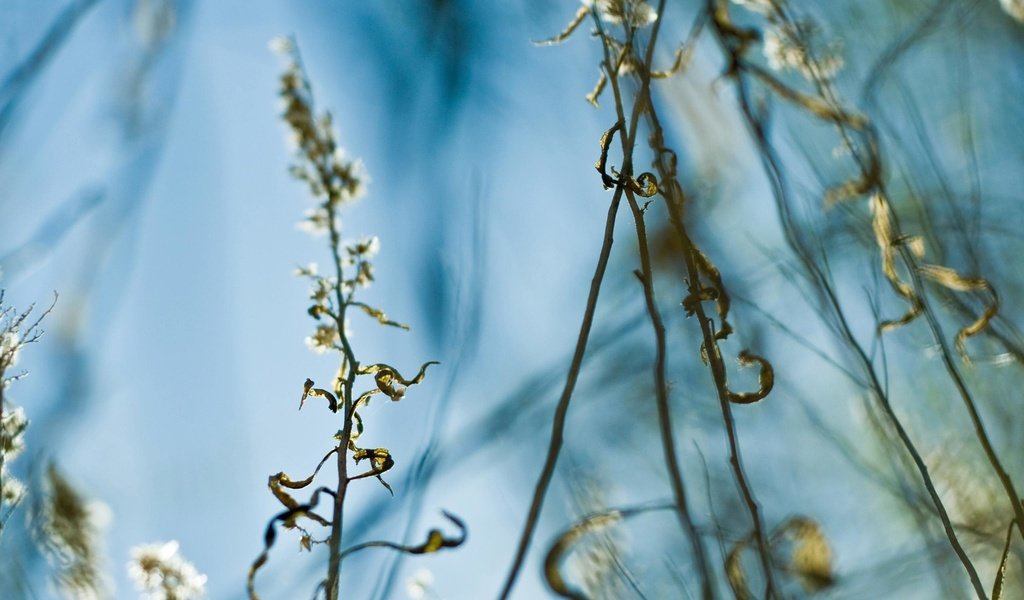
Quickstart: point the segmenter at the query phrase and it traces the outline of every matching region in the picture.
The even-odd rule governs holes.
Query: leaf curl
[[[443,510],[442,515],[455,525],[459,530],[458,536],[454,537],[445,536],[439,529],[432,529],[428,532],[427,539],[419,545],[403,545],[387,541],[371,541],[355,545],[341,552],[342,559],[356,552],[369,548],[379,547],[392,549],[403,553],[416,555],[432,553],[447,548],[455,548],[461,546],[468,539],[468,528],[462,520],[453,514]]]
[[[314,388],[315,382],[307,377],[303,387],[303,393],[301,397],[299,409],[303,408],[305,400],[309,397],[323,397],[327,399],[328,405],[331,411],[336,413],[338,410],[338,402],[336,396],[331,392],[322,388]]]
[[[719,341],[726,339],[734,330],[728,320],[728,316],[731,305],[731,300],[719,271],[705,254],[694,246],[693,251],[699,271],[709,280],[716,293],[715,300],[717,304],[717,311],[721,322],[720,327],[714,338]]]
[[[393,467],[395,463],[387,448],[381,448],[365,449],[355,447],[353,443],[349,443],[353,452],[353,459],[357,464],[363,460],[369,460],[371,465],[370,469],[363,473],[349,477],[349,481],[370,477],[376,477],[385,488],[394,496],[393,488],[382,478],[382,474],[388,471]]]
[[[618,180],[607,173],[607,169],[608,155],[615,133],[622,130],[623,126],[622,122],[616,122],[614,125],[603,133],[600,139],[600,146],[601,150],[598,161],[595,164],[596,170],[600,173],[603,185],[606,190],[616,186],[618,184]]]
[[[360,374],[373,374],[379,390],[394,401],[398,401],[403,398],[407,388],[420,383],[425,376],[426,369],[432,365],[441,364],[436,361],[428,361],[422,365],[416,376],[410,379],[405,378],[392,366],[382,363],[372,364],[359,369]]]
[[[794,516],[778,526],[772,534],[772,543],[778,547],[784,539],[790,542],[790,550],[784,562],[786,571],[794,575],[808,594],[814,594],[832,586],[835,582],[832,551],[821,527],[816,521],[804,516]]]
[[[961,292],[974,292],[983,291],[988,292],[991,301],[980,316],[974,321],[959,330],[955,338],[955,347],[965,364],[972,364],[966,351],[965,344],[966,339],[981,332],[998,313],[1000,305],[999,295],[987,280],[981,277],[969,277],[961,275],[952,268],[936,265],[921,265],[918,269],[922,275],[950,290]]]
[[[726,557],[724,564],[726,577],[736,599],[739,600],[753,600],[754,597],[749,588],[745,572],[742,563],[742,553],[749,545],[753,538],[753,531],[748,536],[740,540],[733,545]]]
[[[649,172],[645,172],[631,182],[631,188],[633,192],[645,198],[650,198],[657,194],[659,190],[657,182],[656,176]]]
[[[573,18],[563,31],[553,37],[544,40],[531,42],[536,46],[548,46],[560,44],[570,37],[586,18],[590,11],[589,6],[583,5],[577,11]]]
[[[890,203],[886,197],[880,193],[875,193],[870,200],[870,204],[872,215],[872,227],[881,253],[883,274],[895,292],[909,302],[911,306],[903,316],[897,319],[883,321],[879,326],[879,332],[891,331],[916,319],[923,312],[923,304],[910,284],[902,280],[896,270],[896,244],[901,242],[894,233]]]
[[[277,535],[276,526],[279,521],[289,528],[293,527],[296,520],[304,516],[315,515],[312,511],[317,506],[320,494],[326,494],[333,497],[335,493],[324,486],[315,491],[309,503],[301,504],[275,515],[268,524],[264,534],[264,549],[255,561],[251,564],[247,578],[247,592],[250,600],[260,600],[255,588],[255,577],[257,572],[269,560],[269,552],[276,540]]]
[[[380,324],[394,327],[408,331],[410,329],[409,325],[388,319],[386,312],[368,305],[362,302],[354,301],[349,305],[358,307],[364,311],[369,316],[377,320]]]
[[[769,361],[762,357],[751,353],[747,350],[742,350],[738,356],[738,362],[743,367],[758,365],[760,368],[759,379],[759,389],[755,392],[736,393],[728,390],[728,398],[730,402],[741,404],[750,404],[758,402],[767,396],[773,388],[774,384],[774,373],[773,368]]]
[[[590,532],[616,524],[628,518],[648,512],[675,509],[675,505],[665,504],[652,505],[609,510],[588,515],[577,521],[570,527],[562,532],[548,550],[544,562],[544,577],[550,589],[558,596],[572,600],[587,600],[583,593],[571,587],[565,580],[561,573],[561,566],[566,556],[578,539]]]
[[[275,497],[286,507],[293,510],[301,504],[283,490],[284,488],[291,489],[302,489],[310,485],[318,474],[322,467],[331,456],[339,450],[336,446],[330,450],[321,460],[312,474],[305,479],[297,481],[292,480],[286,473],[282,472],[272,475],[268,479],[268,486]]]

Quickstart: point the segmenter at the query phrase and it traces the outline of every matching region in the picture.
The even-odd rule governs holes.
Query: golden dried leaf
[[[795,575],[808,594],[814,594],[834,584],[832,552],[824,533],[818,523],[806,517],[794,517],[779,527],[773,537],[785,535],[793,541],[793,548],[789,559],[788,570]]]
[[[588,15],[590,8],[584,5],[580,7],[574,17],[563,31],[551,38],[545,40],[532,42],[535,46],[547,46],[560,44],[570,37]]]
[[[774,385],[774,372],[770,362],[762,357],[752,354],[747,350],[743,350],[738,356],[738,361],[740,365],[745,367],[756,365],[760,365],[759,382],[759,389],[755,392],[735,393],[731,391],[728,392],[728,398],[730,402],[741,404],[749,404],[758,402],[767,396],[771,391]]]
[[[735,597],[738,600],[753,600],[753,595],[750,591],[742,563],[742,554],[749,543],[750,539],[749,536],[735,543],[727,555],[724,566],[727,579]]]
[[[1000,303],[998,295],[995,290],[986,279],[979,277],[966,277],[961,275],[956,271],[948,267],[936,265],[923,265],[918,268],[922,275],[949,289],[960,292],[987,291],[990,296],[990,303],[982,313],[975,321],[960,329],[955,338],[955,347],[964,362],[970,364],[970,359],[966,351],[965,344],[966,338],[976,335],[981,332],[998,313]]]

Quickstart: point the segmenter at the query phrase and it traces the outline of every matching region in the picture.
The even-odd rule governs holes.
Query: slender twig
[[[852,351],[868,378],[872,393],[895,430],[904,448],[910,456],[935,507],[949,542],[963,565],[978,598],[986,598],[985,591],[975,568],[959,540],[925,463],[902,423],[893,410],[889,397],[882,385],[875,369],[863,348],[854,336],[831,283],[804,247],[796,233],[796,227],[788,208],[788,194],[782,169],[768,141],[761,118],[757,116],[750,102],[748,85],[744,75],[744,47],[731,40],[735,33],[726,11],[720,4],[720,0],[708,0],[710,10],[714,16],[712,23],[716,37],[723,52],[730,58],[730,69],[737,91],[741,111],[761,157],[783,226],[785,239],[822,295],[823,302],[833,319],[841,338]]]
[[[593,277],[572,361],[566,377],[566,381],[552,421],[552,430],[545,462],[535,486],[529,510],[510,570],[498,598],[504,599],[508,598],[519,574],[537,524],[546,493],[551,481],[563,442],[564,432],[568,410],[581,368],[594,318],[598,298],[613,243],[615,219],[623,193],[623,187],[617,187],[609,206],[605,227],[604,238]]]
[[[660,433],[665,461],[674,497],[677,516],[690,541],[696,565],[701,577],[702,596],[707,600],[714,597],[706,552],[688,506],[686,490],[678,458],[673,430],[666,373],[666,337],[664,324],[655,299],[654,278],[644,214],[631,188],[621,182],[633,215],[642,270],[636,273],[643,287],[645,302],[656,339],[656,358],[654,368],[655,389]],[[629,127],[620,138],[623,156],[623,165],[620,179],[627,182],[633,178],[633,157],[640,115],[644,110],[651,111],[649,87],[652,59],[660,24],[664,19],[665,1],[661,0],[658,7],[659,18],[652,29],[640,70],[641,84],[635,99]],[[625,108],[617,68],[611,56],[608,44],[603,44],[605,70],[612,89],[619,124],[625,122]],[[599,35],[604,36],[600,21],[595,19]]]

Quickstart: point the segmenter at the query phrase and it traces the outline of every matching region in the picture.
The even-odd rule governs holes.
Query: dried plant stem
[[[701,303],[695,303],[695,312],[700,328],[720,406],[729,446],[729,459],[734,478],[739,487],[753,524],[755,545],[765,577],[766,598],[781,597],[774,581],[769,546],[758,502],[752,491],[743,465],[734,418],[732,414],[724,362],[719,351],[712,324]],[[649,90],[642,89],[648,96],[639,100],[648,105],[647,116],[651,130],[650,143],[656,157],[655,162],[660,184],[659,190],[665,199],[671,225],[682,243],[684,260],[691,293],[698,291],[701,276],[696,257],[699,251],[686,230],[682,215],[683,193],[673,166],[667,162],[671,152],[665,145],[663,130],[649,96]]]
[[[953,358],[938,320],[930,306],[926,294],[921,293],[920,298],[923,308],[923,313],[928,324],[934,341],[939,345],[942,361],[967,410],[976,434],[988,461],[996,474],[1011,504],[1015,517],[1014,522],[1024,538],[1024,504],[1011,478],[1003,466],[986,430],[977,406]],[[916,288],[924,290],[918,269],[911,269],[912,278]],[[905,260],[916,260],[908,250],[904,249],[901,254]]]
[[[338,480],[338,486],[333,495],[331,530],[329,546],[328,575],[325,584],[325,590],[328,600],[337,600],[340,596],[340,573],[341,569],[344,514],[344,503],[349,482],[348,469],[348,442],[351,438],[353,423],[353,388],[359,365],[345,331],[346,311],[349,303],[343,289],[344,274],[341,253],[341,234],[336,216],[337,206],[341,204],[339,198],[326,203],[329,218],[328,222],[331,252],[336,276],[336,282],[333,290],[338,309],[335,321],[344,354],[343,360],[347,367],[342,393],[343,427],[336,451]],[[330,175],[324,166],[318,166],[322,180],[329,181]]]
[[[941,327],[927,297],[927,292],[922,280],[920,259],[905,245],[901,244],[898,248],[899,255],[907,268],[934,342],[939,348],[943,363],[967,410],[977,437],[991,466],[1008,497],[1019,532],[1024,536],[1024,504],[1009,475],[1003,467],[982,421],[976,404],[954,360]],[[866,151],[850,142],[850,123],[837,117],[833,120],[851,149],[854,158],[865,175],[871,174],[875,186],[883,197],[887,197],[884,179],[879,172],[875,173],[874,165],[880,165],[882,161],[877,143],[870,144]],[[830,106],[838,107],[840,103],[831,83],[812,69],[815,75],[812,79],[818,93]],[[894,211],[891,217],[893,233],[898,240],[903,236],[897,216]],[[778,11],[783,20],[792,24],[794,19],[779,7]]]
[[[698,571],[701,575],[702,596],[707,600],[714,597],[705,549],[689,510],[675,443],[666,375],[666,332],[660,313],[656,305],[649,247],[643,213],[632,191],[626,191],[627,199],[633,213],[641,262],[641,270],[636,273],[643,286],[647,309],[656,338],[656,358],[654,373],[659,426],[665,460],[673,492],[677,515],[690,540]]]
[[[506,600],[511,593],[520,571],[537,524],[546,493],[552,479],[560,451],[563,444],[565,424],[569,406],[581,368],[592,326],[599,294],[613,243],[615,219],[624,189],[618,186],[609,206],[605,227],[603,242],[588,295],[587,302],[575,349],[562,394],[556,407],[548,450],[543,467],[535,487],[529,510],[511,567],[498,597]]]
[[[746,64],[743,55],[745,49],[734,40],[736,34],[724,8],[715,0],[708,0],[709,10],[713,16],[712,27],[723,53],[729,61],[731,74],[737,90],[737,96],[744,119],[755,143],[770,184],[788,244],[798,258],[821,295],[822,304],[827,307],[833,319],[832,325],[845,343],[852,351],[868,378],[870,389],[916,467],[925,488],[934,505],[950,544],[967,573],[973,588],[979,598],[986,598],[986,593],[975,568],[959,540],[925,463],[902,423],[895,413],[888,396],[868,355],[853,334],[831,283],[799,239],[789,208],[789,195],[786,188],[784,174],[766,136],[763,124],[751,105],[747,80],[745,76]]]
[[[678,460],[672,422],[666,373],[666,340],[665,327],[655,300],[654,279],[644,215],[632,189],[620,182],[618,189],[624,189],[634,218],[641,269],[637,274],[643,287],[645,302],[656,339],[656,358],[654,368],[655,391],[660,434],[665,462],[673,492],[676,514],[690,541],[694,560],[701,579],[702,597],[708,600],[714,597],[711,575],[706,551],[689,509],[681,468]],[[663,20],[665,1],[661,0],[657,9],[659,17],[652,29],[640,70],[641,84],[633,108],[628,128],[620,137],[623,159],[621,180],[627,182],[633,178],[633,155],[641,113],[653,110],[649,103],[650,75],[654,49],[660,25]],[[618,74],[617,62],[612,59],[609,47],[606,43],[603,48],[605,72],[612,89],[619,124],[625,121],[625,109]],[[603,37],[600,20],[595,19],[598,30]]]

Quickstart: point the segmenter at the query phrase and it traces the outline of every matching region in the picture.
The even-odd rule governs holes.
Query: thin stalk
[[[654,279],[643,211],[640,207],[632,190],[621,182],[618,189],[624,189],[633,215],[642,270],[637,273],[643,287],[646,306],[656,338],[656,356],[654,371],[659,427],[665,461],[674,497],[677,516],[690,541],[701,581],[703,599],[710,600],[714,595],[706,552],[688,506],[685,486],[677,454],[673,431],[666,373],[666,335],[663,321],[655,300]],[[623,156],[621,180],[628,183],[633,178],[633,155],[641,112],[653,110],[649,102],[650,75],[654,49],[660,24],[664,19],[665,1],[661,0],[657,10],[659,17],[653,28],[640,70],[641,83],[631,115],[629,127],[620,138]],[[618,76],[617,61],[613,61],[607,43],[603,46],[605,69],[613,92],[618,122],[625,123],[625,106]],[[601,22],[597,20],[598,33],[603,37]]]
[[[328,600],[337,600],[340,596],[341,549],[343,536],[344,504],[349,481],[348,472],[348,441],[351,435],[353,426],[352,409],[353,387],[359,366],[345,331],[345,315],[350,298],[346,298],[343,291],[344,271],[340,252],[341,238],[336,217],[336,208],[340,203],[340,199],[332,198],[327,204],[331,253],[336,275],[334,290],[335,300],[338,306],[338,313],[335,317],[335,322],[343,348],[344,360],[348,367],[342,391],[343,401],[343,425],[342,434],[337,447],[337,462],[338,486],[334,494],[329,547],[328,573],[325,582],[325,589]],[[321,177],[326,183],[330,180],[324,164],[320,168]]]
[[[919,259],[904,245],[899,246],[900,257],[907,267],[922,306],[922,310],[935,343],[939,346],[943,363],[967,410],[977,437],[992,468],[1009,498],[1019,532],[1024,536],[1024,506],[1011,478],[1002,465],[982,421],[976,404],[955,363],[938,320],[928,301],[926,290],[919,272]],[[869,156],[865,158],[864,151],[859,146],[850,143],[848,125],[837,119],[836,124],[847,143],[862,172],[866,172],[872,162],[881,163],[880,151],[876,145],[871,145],[868,150]],[[814,76],[813,81],[820,96],[833,106],[838,107],[839,101],[833,88],[826,78],[821,76],[816,61],[809,61],[808,66]],[[903,234],[894,211],[892,217],[893,232],[899,238]],[[887,197],[883,180],[880,175],[876,185],[880,193]],[[792,17],[780,10],[783,19],[792,24]]]
[[[830,282],[809,254],[799,239],[789,210],[783,172],[768,142],[761,122],[751,106],[744,72],[745,64],[742,52],[727,41],[729,24],[720,22],[721,13],[716,10],[718,0],[709,0],[709,10],[714,16],[713,29],[722,51],[729,59],[742,114],[759,151],[773,193],[788,245],[795,252],[822,296],[823,303],[829,308],[840,337],[853,352],[868,378],[873,395],[894,428],[905,450],[909,454],[934,505],[950,544],[963,566],[978,597],[982,599],[988,598],[975,568],[959,540],[925,463],[902,423],[895,413],[885,390],[869,357],[854,336]]]
[[[615,219],[622,195],[623,188],[621,186],[616,189],[609,207],[605,227],[603,242],[588,295],[587,302],[575,349],[564,387],[555,411],[549,445],[544,465],[534,489],[534,493],[529,510],[513,561],[499,596],[503,600],[508,598],[519,574],[537,524],[546,493],[551,481],[563,442],[567,413],[582,365],[594,318],[598,298],[613,243]]]
[[[1014,521],[1020,533],[1024,537],[1024,506],[1011,478],[1003,466],[986,430],[977,406],[953,358],[938,320],[930,306],[927,298],[923,291],[923,283],[917,270],[912,267],[911,272],[915,287],[922,291],[920,298],[923,308],[923,312],[934,340],[939,346],[943,363],[967,410],[976,435],[992,468],[996,474],[1011,504],[1015,517]],[[908,250],[902,248],[901,255],[904,260],[915,260]],[[915,267],[914,263],[908,263]]]
[[[749,483],[743,464],[734,420],[728,395],[726,371],[709,318],[704,310],[702,303],[695,303],[695,310],[718,398],[729,445],[729,459],[733,474],[753,523],[756,546],[766,583],[766,597],[781,597],[774,580],[769,546],[758,502]],[[700,272],[694,256],[698,249],[686,230],[682,215],[682,189],[671,166],[667,164],[663,130],[652,104],[648,98],[647,103],[650,107],[647,114],[651,130],[651,145],[656,155],[655,166],[658,172],[661,192],[665,198],[671,224],[683,245],[684,261],[692,293],[700,286]]]
[[[627,190],[626,195],[634,217],[642,268],[637,274],[643,286],[646,305],[656,339],[656,357],[654,373],[659,426],[665,460],[673,492],[677,514],[684,529],[688,535],[701,579],[702,594],[705,600],[709,600],[714,597],[705,549],[689,510],[674,438],[666,372],[666,331],[655,298],[649,247],[643,213],[632,192]]]

